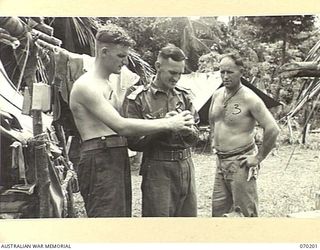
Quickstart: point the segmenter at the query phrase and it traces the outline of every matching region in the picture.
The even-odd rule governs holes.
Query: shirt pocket
[[[155,111],[151,112],[148,110],[143,111],[142,114],[143,118],[146,119],[157,119],[164,118],[166,113],[164,109],[165,108],[161,108]]]

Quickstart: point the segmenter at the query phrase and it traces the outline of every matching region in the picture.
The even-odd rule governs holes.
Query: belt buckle
[[[102,144],[104,149],[108,148],[107,147],[107,138],[104,136],[102,136],[100,137],[101,141]]]
[[[174,151],[170,151],[171,153],[171,161],[175,160],[174,159]]]

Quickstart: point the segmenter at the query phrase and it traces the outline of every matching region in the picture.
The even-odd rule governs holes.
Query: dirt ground
[[[289,214],[299,212],[315,210],[315,196],[316,192],[320,192],[320,162],[319,137],[316,142],[306,147],[302,145],[280,145],[273,155],[269,155],[262,164],[258,179],[259,205],[259,217],[285,217]],[[209,153],[200,153],[194,152],[193,157],[195,168],[197,189],[198,201],[198,217],[211,217],[211,198],[215,169],[215,156]],[[141,217],[141,189],[140,191],[141,179],[138,169],[132,169],[133,201],[133,217]],[[75,204],[77,217],[85,217],[82,200],[80,194],[75,194]],[[292,153],[292,155],[289,166],[287,163]]]

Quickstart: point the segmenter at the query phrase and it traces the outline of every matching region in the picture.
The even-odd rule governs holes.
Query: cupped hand
[[[178,131],[190,128],[191,126],[195,124],[194,119],[195,118],[191,115],[190,111],[185,110],[180,113],[170,117],[167,119],[170,119],[170,126],[172,129],[172,130],[177,132]]]
[[[240,159],[240,166],[243,167],[244,167],[244,166],[249,168],[252,167],[257,166],[260,162],[257,155],[242,155],[237,158],[239,161]]]

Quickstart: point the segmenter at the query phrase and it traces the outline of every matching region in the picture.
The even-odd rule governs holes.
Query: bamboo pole
[[[56,46],[61,46],[62,42],[62,41],[52,36],[50,36],[42,32],[35,29],[32,29],[31,34],[35,36],[40,38],[40,39],[45,41],[46,42]]]
[[[39,20],[39,22],[33,18],[30,18],[28,21],[28,25],[31,27],[35,28],[35,29],[40,31],[50,36],[53,36],[53,33],[54,31],[52,27],[42,22],[44,21]]]

